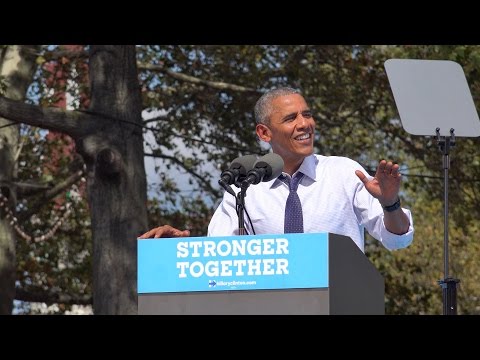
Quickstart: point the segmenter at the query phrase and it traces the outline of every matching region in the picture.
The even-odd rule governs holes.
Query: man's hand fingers
[[[172,227],[169,225],[165,225],[153,229],[138,237],[140,239],[150,238],[173,237],[186,237],[190,236],[190,232],[189,230],[185,230],[181,231]]]
[[[393,163],[389,161],[389,162],[386,163],[384,172],[385,172],[386,175],[391,175],[393,164]]]
[[[142,239],[144,238],[148,238],[152,235],[155,230],[156,229],[153,229],[145,233],[138,237],[138,238]]]
[[[392,169],[391,173],[393,177],[398,177],[400,176],[399,171],[399,166],[398,164],[394,164],[392,168]]]
[[[384,173],[385,171],[385,170],[387,163],[385,160],[381,160],[379,163],[377,170],[377,173]]]
[[[368,182],[368,178],[366,176],[362,171],[358,170],[356,170],[355,173],[362,182],[364,183]]]

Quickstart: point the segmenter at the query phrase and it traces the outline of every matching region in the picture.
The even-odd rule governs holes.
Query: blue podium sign
[[[138,239],[138,293],[247,290],[300,288],[328,288],[328,233],[309,234],[250,235],[219,237],[206,237]]]

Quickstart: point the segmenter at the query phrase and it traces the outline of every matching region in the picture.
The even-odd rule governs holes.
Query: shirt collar
[[[316,170],[317,162],[318,162],[316,158],[312,153],[311,155],[307,156],[302,163],[297,172],[301,172],[306,176],[310,178],[314,181],[316,181]]]
[[[310,178],[314,181],[316,181],[316,168],[318,160],[317,159],[313,153],[305,158],[304,159],[301,165],[297,171],[294,175],[298,172],[301,172],[306,176]],[[280,181],[277,176],[277,178],[273,179],[268,182],[266,182],[266,185],[270,188],[275,184],[276,180]],[[282,174],[284,174],[283,171]]]

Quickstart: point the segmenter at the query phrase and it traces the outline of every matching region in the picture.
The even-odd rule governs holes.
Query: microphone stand
[[[244,217],[244,212],[245,204],[244,200],[246,195],[246,191],[250,185],[247,181],[243,181],[241,185],[241,189],[238,193],[236,197],[238,218],[238,234],[241,235],[247,235],[247,232],[245,228]]]
[[[231,187],[221,178],[218,182],[227,192],[236,198],[236,209],[238,217],[238,235],[248,235],[244,223],[244,212],[245,204],[244,199],[246,195],[246,191],[250,184],[247,182],[243,182],[237,181],[237,185],[241,183],[240,190],[237,195],[235,193]]]
[[[448,242],[448,215],[449,211],[448,194],[448,172],[450,165],[449,151],[455,144],[455,136],[453,127],[450,130],[450,137],[440,137],[440,128],[436,127],[436,132],[438,145],[443,154],[444,184],[444,274],[445,278],[443,280],[439,280],[438,283],[442,288],[443,308],[443,315],[457,315],[457,284],[461,280],[449,277],[449,265]]]

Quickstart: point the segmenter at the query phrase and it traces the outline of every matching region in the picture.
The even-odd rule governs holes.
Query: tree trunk
[[[91,102],[88,112],[99,117],[99,128],[94,133],[76,141],[87,165],[87,190],[92,219],[93,255],[93,302],[95,314],[137,314],[137,238],[147,227],[146,195],[147,191],[143,152],[143,138],[141,124],[141,96],[136,67],[136,51],[134,46],[102,46],[91,46],[89,65],[91,88]]]
[[[87,168],[87,192],[92,219],[93,257],[93,298],[95,314],[137,314],[137,236],[147,230],[146,179],[144,164],[140,89],[137,75],[135,46],[122,46],[98,45],[91,47],[89,60],[91,101],[88,111],[71,111],[54,108],[44,108],[0,96],[0,115],[10,120],[65,133],[75,139],[78,151],[84,158]]]
[[[36,66],[34,53],[38,52],[39,46],[8,46],[0,50],[0,75],[5,78],[7,84],[6,97],[16,100],[24,100],[27,88],[31,84],[34,71]],[[13,228],[10,224],[11,219],[6,219],[4,212],[0,207],[0,315],[11,314],[15,292],[16,266],[15,243],[15,233]],[[16,155],[19,137],[19,124],[14,124],[0,129],[0,189],[2,194],[8,198],[8,205],[10,209],[15,209],[16,191],[11,181],[16,177]],[[7,125],[13,122],[0,117],[0,127]]]

